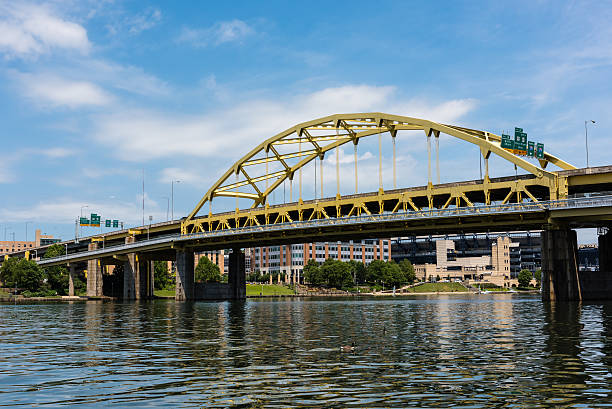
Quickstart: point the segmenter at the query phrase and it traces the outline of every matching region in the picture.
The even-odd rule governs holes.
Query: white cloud
[[[171,167],[162,169],[159,180],[160,182],[169,184],[173,181],[178,181],[181,183],[185,183],[195,185],[200,185],[202,181],[203,177],[198,173],[192,170],[188,170],[181,168]]]
[[[75,50],[84,54],[88,53],[91,47],[85,28],[79,24],[65,20],[55,15],[47,6],[12,3],[0,3],[0,50],[10,56],[33,56],[48,52],[53,49],[60,49]]]
[[[107,93],[98,86],[90,82],[69,80],[53,75],[40,74],[42,75],[21,73],[15,75],[21,84],[24,95],[38,105],[44,106],[76,108],[86,106],[100,106],[108,104],[112,101],[112,96]]]
[[[14,175],[12,171],[10,170],[9,165],[9,161],[5,160],[1,160],[3,161],[0,161],[0,184],[12,183],[14,180]]]
[[[150,8],[128,20],[127,23],[130,27],[129,32],[133,34],[137,34],[143,31],[150,29],[156,25],[161,21],[162,17],[161,11],[156,8]]]
[[[43,149],[39,152],[43,155],[49,158],[62,158],[74,155],[76,154],[76,151],[72,149],[67,148],[57,147],[58,148],[53,148]]]
[[[335,113],[379,111],[421,117],[441,122],[451,122],[466,114],[476,105],[474,100],[456,100],[435,104],[418,99],[404,100],[397,97],[394,87],[379,87],[362,85],[323,89],[317,92],[286,98],[249,100],[223,110],[217,110],[200,115],[172,114],[142,110],[124,111],[98,117],[93,137],[102,144],[116,147],[115,152],[126,160],[144,160],[181,155],[200,157],[227,157],[236,159],[265,139],[298,123]]]
[[[104,84],[106,87],[110,87],[129,92],[137,95],[156,96],[164,96],[170,94],[170,87],[164,82],[153,75],[147,73],[140,68],[132,66],[126,66],[102,60],[87,59],[81,62],[72,70],[65,71],[74,77],[86,75],[93,81]]]
[[[236,19],[229,21],[219,22],[208,28],[202,29],[195,29],[184,27],[176,40],[180,43],[189,43],[196,47],[206,47],[212,45],[218,45],[230,42],[238,42],[256,32],[253,28],[243,21]]]

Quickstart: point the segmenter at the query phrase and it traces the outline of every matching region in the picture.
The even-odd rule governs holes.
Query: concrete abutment
[[[99,259],[93,259],[87,261],[87,297],[99,297],[103,296],[103,286],[102,267]],[[97,243],[90,243],[87,250],[91,251],[96,250],[98,247]]]
[[[194,279],[194,252],[191,250],[181,249],[183,250],[177,250],[176,255],[176,278],[175,301],[190,301],[194,299],[194,288],[195,284]]]
[[[577,237],[575,230],[564,227],[551,227],[545,229],[542,234],[542,300],[547,301],[555,301],[560,302],[571,301],[612,300],[612,269],[610,256],[612,255],[612,237],[609,232],[599,237],[600,271],[579,271]]]
[[[246,299],[246,283],[245,260],[245,254],[238,248],[232,251],[229,256],[228,276],[229,292],[229,298],[238,300],[242,299]]]

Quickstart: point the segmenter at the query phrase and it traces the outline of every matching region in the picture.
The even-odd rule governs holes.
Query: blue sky
[[[134,225],[141,221],[142,169],[145,174],[145,213],[157,221],[165,220],[171,180],[182,180],[175,188],[175,216],[185,216],[217,178],[245,152],[267,138],[300,122],[333,113],[380,111],[435,120],[499,133],[521,125],[532,139],[545,142],[547,150],[580,167],[585,165],[584,120],[598,121],[589,129],[590,165],[609,165],[612,145],[607,131],[611,123],[612,1],[421,2],[203,2],[71,1],[25,2],[0,0],[0,136],[3,145],[0,160],[0,238],[25,237],[25,224],[70,239],[81,208]],[[442,137],[441,142],[441,181],[479,177],[477,149]],[[426,182],[425,138],[398,137],[398,186],[412,186]],[[359,144],[362,190],[378,189],[376,144]],[[492,159],[492,176],[512,175],[514,169]],[[342,172],[351,174],[350,152],[346,151]],[[233,202],[217,202],[214,211],[232,208]],[[353,186],[348,176],[341,179],[345,191]],[[387,159],[383,173],[388,187],[390,174]],[[335,180],[325,190],[335,194]],[[390,142],[383,150],[389,160]]]

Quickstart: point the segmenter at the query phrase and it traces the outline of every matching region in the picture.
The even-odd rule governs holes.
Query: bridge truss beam
[[[576,168],[547,152],[538,166],[502,148],[500,136],[487,132],[415,118],[379,113],[358,113],[333,115],[300,124],[276,135],[263,142],[229,168],[198,203],[181,225],[181,234],[188,234],[253,225],[281,223],[293,220],[310,220],[319,218],[338,217],[385,212],[467,206],[477,203],[489,204],[493,201],[504,203],[510,201],[514,202],[563,199],[567,197],[567,183],[555,173],[544,169],[549,162],[567,170]],[[395,139],[399,130],[422,131],[429,138],[432,134],[437,138],[443,133],[478,146],[485,160],[493,153],[530,173],[530,178],[515,178],[493,182],[488,177],[488,167],[483,179],[469,185],[456,184],[452,186],[434,185],[429,179],[427,187],[400,191],[380,191],[374,195],[354,195],[303,202],[300,176],[300,196],[297,202],[284,205],[269,206],[268,197],[287,180],[292,182],[295,173],[317,158],[322,160],[326,153],[347,143],[352,143],[356,146],[361,138],[388,132]],[[197,217],[204,204],[219,196],[254,200],[250,210],[236,210],[232,212],[213,215],[210,209],[207,217]]]

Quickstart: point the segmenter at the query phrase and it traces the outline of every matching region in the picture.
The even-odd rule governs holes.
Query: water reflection
[[[0,406],[64,405],[90,407],[108,404],[161,407],[282,407],[463,406],[482,407],[510,405],[541,407],[574,405],[594,406],[611,400],[612,304],[544,304],[534,297],[503,295],[486,296],[442,295],[407,299],[372,299],[254,300],[226,303],[175,303],[171,301],[119,303],[92,302],[68,304],[0,305]],[[355,353],[342,353],[339,346],[356,343]]]

